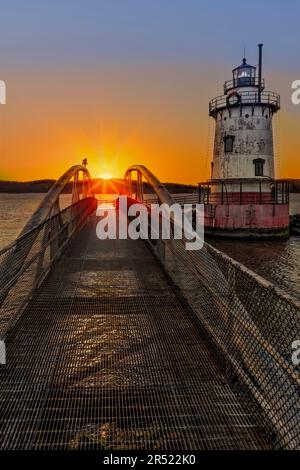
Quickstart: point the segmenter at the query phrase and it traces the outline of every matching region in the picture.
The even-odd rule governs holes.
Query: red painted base
[[[217,205],[209,204],[205,206],[204,217],[205,229],[206,233],[222,236],[252,238],[259,238],[288,237],[289,233],[289,204],[233,204],[227,205],[215,204]]]

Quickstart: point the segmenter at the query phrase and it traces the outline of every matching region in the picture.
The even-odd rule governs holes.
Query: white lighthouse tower
[[[286,236],[288,232],[289,221],[288,204],[289,193],[288,182],[275,179],[272,118],[275,113],[280,110],[280,95],[271,91],[265,91],[265,84],[262,75],[262,44],[259,44],[259,63],[258,68],[247,63],[246,58],[242,59],[242,64],[232,70],[232,80],[224,82],[224,94],[211,100],[209,104],[209,115],[215,119],[215,136],[213,160],[211,167],[211,180],[200,184],[200,196],[206,204],[206,226],[207,230],[217,235],[238,236]]]

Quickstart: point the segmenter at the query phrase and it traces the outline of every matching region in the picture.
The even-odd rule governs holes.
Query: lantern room
[[[253,86],[255,86],[256,71],[256,67],[250,65],[246,63],[246,59],[244,57],[242,64],[234,69],[233,70],[233,81],[234,87]]]

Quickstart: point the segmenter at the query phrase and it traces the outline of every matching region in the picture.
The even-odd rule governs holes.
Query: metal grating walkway
[[[260,424],[259,413],[255,413],[229,386],[215,356],[211,352],[213,347],[201,332],[185,307],[176,296],[156,260],[142,241],[98,241],[95,232],[95,220],[91,220],[76,236],[6,340],[8,364],[0,368],[1,391],[0,398],[0,448],[9,449],[244,449],[267,448],[264,429]]]

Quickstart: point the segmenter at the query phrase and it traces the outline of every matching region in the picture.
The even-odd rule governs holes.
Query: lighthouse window
[[[224,149],[225,153],[229,153],[233,152],[233,144],[235,137],[231,135],[228,135],[224,137]]]
[[[263,176],[263,168],[265,161],[265,160],[259,158],[254,160],[253,161],[255,168],[255,176]]]

